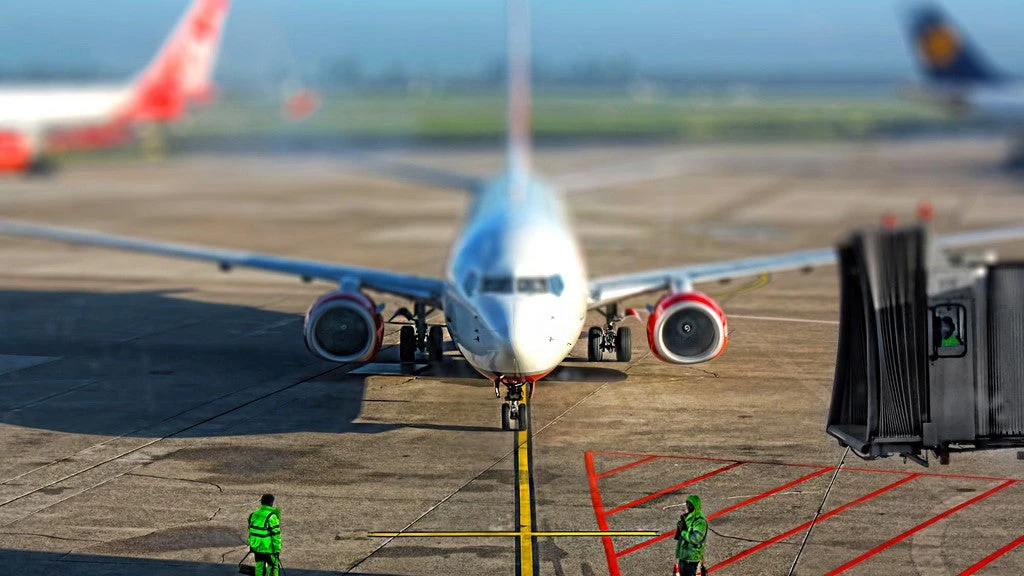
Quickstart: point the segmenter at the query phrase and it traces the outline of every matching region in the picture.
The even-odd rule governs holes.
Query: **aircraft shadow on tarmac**
[[[16,550],[12,549],[0,549],[0,565],[11,568],[13,573],[24,574],[74,574],[78,576],[137,576],[141,574],[148,576],[214,575],[237,574],[237,564],[231,563],[231,558],[223,564],[117,556],[109,556]],[[282,558],[287,576],[334,576],[343,572],[288,568],[286,559]],[[359,572],[344,572],[350,576],[367,576]],[[373,573],[377,576],[397,576],[378,573]]]
[[[203,302],[188,298],[188,291],[98,292],[62,292],[0,290],[0,423],[70,433],[141,437],[196,437],[304,432],[345,433],[378,433],[404,427],[487,432],[499,429],[447,423],[356,422],[364,406],[367,378],[378,373],[455,381],[438,386],[467,385],[489,394],[490,383],[478,375],[464,359],[450,354],[442,364],[405,366],[390,360],[397,350],[387,348],[376,362],[356,367],[336,365],[313,359],[301,341],[302,316],[240,305]],[[612,368],[565,365],[550,376],[544,385],[557,385],[561,382],[613,382],[625,380],[627,374]]]

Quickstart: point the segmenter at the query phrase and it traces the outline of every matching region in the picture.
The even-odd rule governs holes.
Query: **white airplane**
[[[104,147],[118,144],[129,138],[131,128],[138,123],[174,121],[183,115],[190,104],[205,102],[213,96],[211,77],[215,65],[223,27],[229,8],[229,0],[195,0],[155,57],[137,77],[125,84],[109,86],[16,86],[0,88],[0,172],[44,171],[48,167],[47,154],[59,150]]]
[[[549,374],[565,359],[578,339],[589,310],[599,310],[607,324],[589,329],[588,359],[600,362],[606,352],[613,352],[619,362],[631,359],[630,328],[620,327],[619,301],[641,295],[665,293],[652,308],[645,327],[649,346],[658,358],[673,365],[707,362],[723,353],[728,339],[727,317],[716,301],[694,289],[695,284],[834,263],[833,249],[811,250],[589,279],[560,193],[536,176],[531,169],[528,5],[518,0],[509,0],[509,85],[507,166],[496,178],[486,182],[430,170],[405,172],[404,176],[424,179],[434,184],[442,180],[467,189],[476,196],[461,232],[455,241],[443,279],[417,276],[390,271],[182,244],[175,244],[23,222],[0,221],[0,233],[218,263],[225,272],[236,266],[330,281],[338,287],[317,299],[307,311],[303,328],[306,345],[314,355],[333,362],[363,362],[372,359],[382,346],[384,320],[381,309],[366,291],[398,295],[414,303],[414,313],[404,312],[414,322],[400,330],[400,357],[403,362],[415,361],[418,351],[439,362],[443,356],[443,325],[428,326],[427,317],[433,308],[443,311],[448,333],[468,363],[494,383],[496,393],[505,388],[501,427],[524,429],[528,426],[526,395],[532,395],[534,383]],[[937,240],[942,249],[1024,237],[1023,226],[946,236]]]
[[[915,95],[926,101],[935,103],[954,112],[1007,121],[1020,127],[1024,126],[1024,80],[1007,75],[992,65],[990,61],[958,27],[950,20],[939,6],[931,3],[911,5],[907,13],[907,31],[917,62],[927,80]],[[1015,155],[1024,158],[1024,136]]]

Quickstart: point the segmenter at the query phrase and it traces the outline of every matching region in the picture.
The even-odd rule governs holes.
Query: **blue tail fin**
[[[926,76],[933,81],[951,84],[985,83],[999,81],[1002,75],[990,66],[985,57],[977,51],[964,33],[956,27],[936,4],[923,4],[910,8],[908,16],[909,30],[913,49],[918,62]]]

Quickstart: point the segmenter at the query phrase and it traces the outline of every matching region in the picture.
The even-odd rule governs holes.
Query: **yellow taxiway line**
[[[380,538],[412,537],[429,538],[456,538],[463,537],[476,538],[499,537],[520,537],[522,532],[516,531],[439,531],[435,532],[370,532],[367,537]],[[659,535],[659,531],[531,531],[530,534],[535,537],[628,537],[632,536],[639,537],[650,537]]]
[[[535,550],[536,537],[610,537],[614,536],[635,537],[654,537],[659,535],[659,531],[588,531],[584,530],[554,531],[537,531],[536,526],[534,490],[531,466],[532,462],[532,441],[528,422],[525,430],[518,431],[514,434],[515,446],[514,470],[516,478],[515,495],[518,530],[498,531],[488,531],[370,532],[368,536],[374,538],[479,538],[510,537],[516,539],[516,559],[515,572],[516,576],[537,576],[539,571],[539,558]],[[526,404],[525,398],[521,406]]]

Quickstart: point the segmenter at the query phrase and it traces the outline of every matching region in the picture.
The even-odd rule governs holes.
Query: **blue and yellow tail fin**
[[[908,22],[911,41],[916,58],[924,73],[930,80],[947,84],[968,84],[998,82],[1002,76],[973,45],[968,38],[945,14],[936,4],[917,4],[908,9]]]

